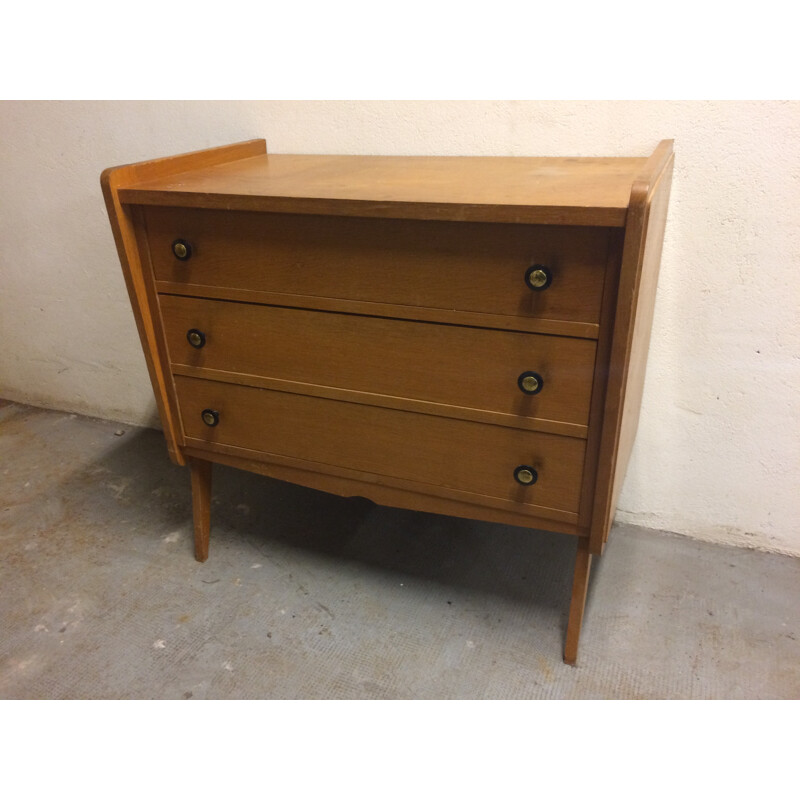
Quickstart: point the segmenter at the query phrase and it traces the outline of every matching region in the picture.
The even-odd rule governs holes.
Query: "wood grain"
[[[600,458],[591,528],[591,553],[601,553],[613,521],[618,495],[623,483],[637,428],[646,369],[646,359],[649,345],[674,159],[671,140],[664,140],[657,148],[632,186],[629,218],[626,229],[608,373],[608,381],[602,427]]]
[[[577,515],[547,509],[538,517],[534,506],[525,506],[521,514],[518,506],[488,498],[474,497],[468,493],[446,490],[438,495],[430,494],[424,484],[415,484],[411,481],[393,480],[322,465],[284,458],[265,460],[265,454],[231,448],[211,450],[205,443],[198,446],[189,444],[184,450],[188,456],[202,459],[253,472],[279,480],[346,497],[363,497],[382,505],[495,523],[581,536],[589,535],[586,530],[578,528],[574,523]]]
[[[174,375],[223,382],[296,394],[301,394],[364,405],[374,405],[390,409],[465,420],[479,423],[586,439],[588,426],[539,418],[466,407],[450,405],[415,399],[298,382],[254,375],[175,364],[172,368]]]
[[[115,242],[157,405],[171,459],[179,464],[185,463],[179,447],[182,443],[170,375],[158,355],[157,312],[147,297],[148,280],[143,271],[141,254],[138,245],[132,210],[123,205],[119,195],[122,186],[147,180],[170,178],[179,173],[265,153],[265,140],[254,140],[233,145],[176,156],[105,169],[101,175],[101,186]]]
[[[410,479],[393,477],[330,464],[229,445],[217,442],[187,437],[185,452],[205,453],[208,460],[214,460],[217,454],[256,462],[273,464],[288,468],[344,478],[368,485],[393,487],[422,496],[452,500],[462,503],[510,512],[518,517],[543,518],[560,523],[566,523],[570,533],[578,531],[578,515],[574,512],[532,504],[523,504],[519,502],[477,492],[458,489],[440,484],[430,484]],[[548,530],[559,531],[560,527],[547,527]],[[580,535],[587,535],[586,529],[580,529]]]
[[[285,307],[412,320],[464,326],[592,339],[598,339],[600,324],[579,321],[516,316],[469,311],[464,311],[351,300],[347,299],[258,291],[249,289],[222,287],[213,287],[186,282],[155,281],[155,286],[158,293],[262,305],[276,305]]]
[[[546,336],[284,308],[243,304],[161,295],[160,300],[171,363],[240,374],[245,384],[249,375],[303,383],[305,391],[316,394],[314,386],[343,388],[367,393],[380,405],[380,395],[424,400],[457,408],[485,409],[516,417],[532,417],[587,426],[596,343],[589,340]],[[543,378],[543,388],[537,395],[525,395],[518,386],[518,375],[531,369]],[[197,328],[205,335],[205,345],[198,350],[189,344],[186,331]]]
[[[314,296],[403,305],[598,324],[608,240],[608,229],[485,224],[240,213],[147,207],[145,215],[155,278],[175,284],[235,288],[300,296]],[[531,291],[524,282],[525,271],[536,262],[547,266],[553,271],[553,285],[542,291]],[[180,261],[172,254],[172,242],[179,238],[190,241],[193,253],[189,261]]]
[[[186,439],[214,442],[382,475],[501,498],[522,505],[536,505],[571,512],[577,511],[585,444],[583,440],[338,401],[175,376]],[[530,465],[539,472],[538,482],[530,486],[519,485],[512,476],[518,465]],[[200,418],[204,409],[218,410],[220,419],[217,427],[207,427]]]
[[[630,186],[646,161],[641,158],[409,157],[309,155],[273,155],[250,158],[246,162],[198,170],[174,179],[155,179],[128,186],[122,194],[123,202],[155,205],[287,213],[521,223],[557,225],[621,226],[625,225]]]

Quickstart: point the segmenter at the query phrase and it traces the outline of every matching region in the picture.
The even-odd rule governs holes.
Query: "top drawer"
[[[248,290],[295,296],[286,298],[287,304],[298,303],[297,296],[331,298],[416,307],[598,324],[609,237],[608,229],[489,223],[471,223],[280,214],[157,207],[142,207],[155,279],[173,284],[170,290],[199,295],[204,288]],[[532,290],[525,282],[526,271],[533,265],[545,265],[553,277],[546,287]],[[173,242],[180,239],[190,244],[189,258],[180,261],[173,253]]]

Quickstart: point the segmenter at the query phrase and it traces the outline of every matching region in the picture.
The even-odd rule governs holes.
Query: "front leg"
[[[578,541],[569,617],[564,655],[564,662],[572,666],[576,664],[579,640],[587,592],[592,555],[589,551],[589,537],[580,537]]]
[[[190,458],[188,460],[190,469],[195,543],[195,556],[198,561],[205,562],[208,557],[210,530],[210,511],[212,462],[200,459]]]

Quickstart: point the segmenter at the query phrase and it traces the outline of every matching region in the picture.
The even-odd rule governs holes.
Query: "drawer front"
[[[505,224],[468,223],[292,215],[153,207],[143,209],[151,258],[157,280],[185,286],[187,294],[201,294],[201,286],[372,302],[398,305],[598,324],[609,232],[602,228],[578,228]],[[531,289],[526,283],[525,274],[533,264],[544,264],[553,276],[547,288]],[[188,243],[185,261],[175,257],[172,244],[179,239]]]
[[[585,446],[582,439],[519,430],[480,423],[198,379],[176,376],[175,381],[187,443],[198,448],[210,443],[233,446],[369,473],[509,500],[521,504],[577,512]],[[539,477],[534,485],[522,485],[514,479],[515,468],[524,465],[534,467]],[[212,428],[203,422],[204,410],[216,412],[219,421]]]
[[[595,350],[595,341],[553,336],[520,333],[218,301],[163,295],[159,296],[171,364],[190,366],[444,404],[583,425],[587,425]],[[535,373],[533,382],[520,380],[525,373]],[[189,331],[196,346],[189,343]]]

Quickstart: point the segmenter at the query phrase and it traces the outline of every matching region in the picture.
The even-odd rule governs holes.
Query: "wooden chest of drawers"
[[[436,158],[267,155],[263,139],[104,171],[100,179],[171,457],[191,468],[196,558],[208,558],[211,462],[218,462],[343,495],[362,495],[378,503],[573,534],[578,542],[564,660],[575,664],[591,557],[603,551],[635,435],[672,170],[672,142],[663,141],[649,158]]]

